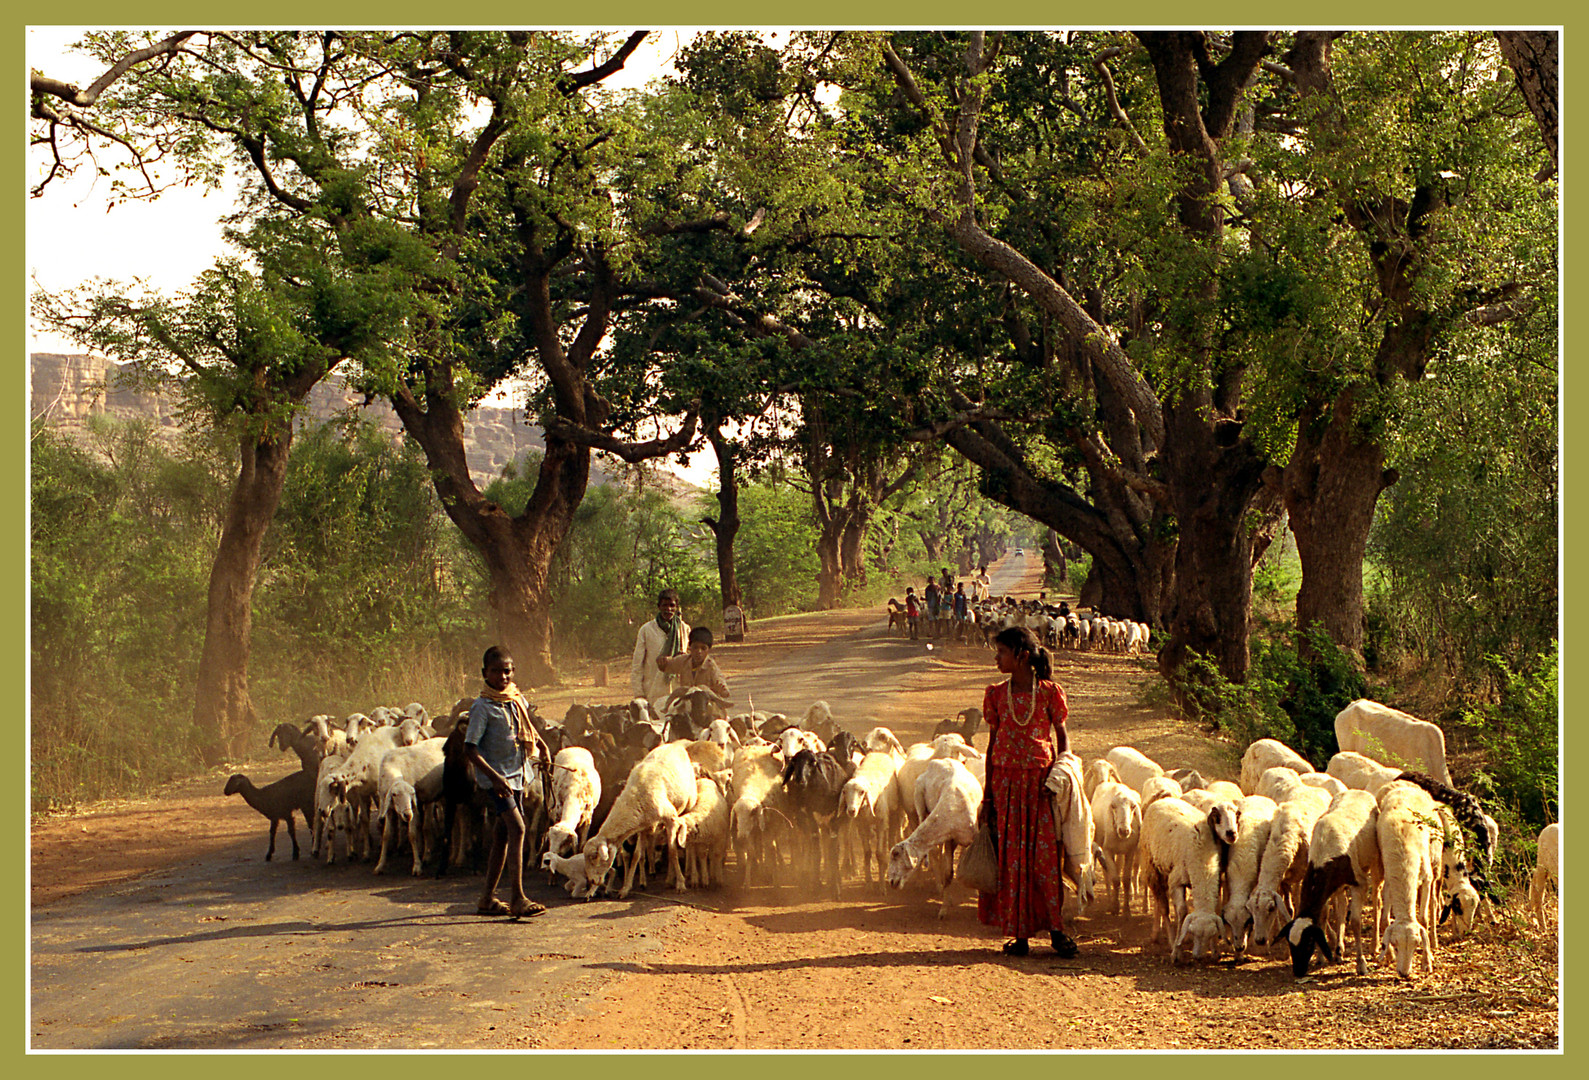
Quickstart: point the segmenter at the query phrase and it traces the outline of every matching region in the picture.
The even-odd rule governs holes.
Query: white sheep
[[[903,752],[888,750],[867,752],[841,790],[841,811],[850,827],[860,835],[862,873],[867,883],[872,882],[872,864],[876,862],[879,885],[885,882],[886,853],[894,843],[902,810],[896,777],[904,758]]]
[[[569,746],[559,751],[554,759],[547,802],[547,814],[553,821],[546,834],[547,849],[561,855],[582,849],[592,822],[592,814],[601,797],[601,781],[592,753],[583,747]]]
[[[564,886],[574,898],[593,899],[597,890],[593,887],[588,875],[585,856],[582,852],[571,857],[564,857],[549,850],[542,857],[542,868],[555,875],[562,874],[567,880]]]
[[[1226,780],[1214,780],[1206,783],[1203,790],[1219,799],[1239,804],[1246,795],[1236,783]]]
[[[957,760],[966,765],[980,785],[983,781],[983,771],[985,767],[985,755],[968,744],[960,734],[946,733],[935,737],[930,743],[916,743],[907,749],[896,776],[899,804],[909,820],[909,827],[913,829],[921,823],[915,808],[914,794],[920,775],[931,761],[945,759]]]
[[[1236,841],[1239,828],[1239,815],[1238,800],[1222,799],[1203,789],[1194,789],[1183,793],[1182,799],[1202,811],[1207,817],[1211,832],[1215,839],[1227,848]],[[1226,853],[1222,853],[1222,866]]]
[[[358,738],[349,757],[334,769],[327,778],[327,786],[333,809],[346,805],[348,813],[337,818],[339,822],[346,821],[350,831],[348,845],[349,858],[366,855],[371,837],[372,819],[371,811],[376,796],[376,783],[380,761],[386,752],[395,748],[398,730],[392,726],[368,729]],[[317,804],[317,815],[322,811]]]
[[[1305,874],[1308,862],[1308,846],[1314,825],[1330,803],[1324,793],[1297,783],[1296,797],[1286,801],[1278,801],[1267,843],[1260,858],[1258,878],[1248,901],[1248,908],[1252,918],[1252,937],[1257,944],[1265,945],[1277,941],[1282,926],[1292,919],[1295,906],[1296,893]]]
[[[868,732],[863,741],[863,745],[868,752],[885,751],[890,751],[903,756],[905,751],[895,734],[889,728],[882,726],[875,726]]]
[[[1350,751],[1343,751],[1334,755],[1327,764],[1326,773],[1339,780],[1348,788],[1364,790],[1376,795],[1384,786],[1398,777],[1403,770],[1384,765],[1365,755]]]
[[[939,919],[948,913],[948,891],[953,879],[955,848],[970,846],[977,833],[976,821],[983,794],[981,785],[963,763],[952,757],[932,759],[921,772],[913,797],[920,825],[890,850],[887,877],[889,887],[899,889],[927,856],[933,861],[939,902]]]
[[[1132,908],[1132,887],[1142,826],[1141,798],[1133,789],[1118,781],[1106,781],[1099,784],[1092,794],[1091,804],[1094,826],[1094,837],[1100,856],[1097,860],[1104,867],[1109,887],[1113,914],[1120,914],[1123,893],[1125,913],[1130,915]]]
[[[1164,939],[1170,944],[1172,964],[1181,963],[1183,945],[1189,944],[1192,960],[1215,955],[1224,925],[1219,913],[1219,851],[1208,825],[1207,815],[1179,797],[1159,799],[1145,811],[1139,857],[1153,922],[1149,943],[1159,940],[1161,928]]]
[[[413,793],[414,803],[406,823],[406,834],[413,840],[422,840],[423,806],[441,796],[443,772],[443,747],[446,740],[440,737],[427,739],[416,744],[395,746],[383,754],[377,767],[375,802],[381,813],[380,853],[373,873],[385,873],[387,859],[398,843],[399,830],[396,822],[386,815],[390,805],[389,792],[395,783],[401,782],[409,786]],[[415,873],[418,877],[423,845],[421,841],[413,853]]]
[[[660,745],[647,754],[631,771],[623,788],[596,836],[588,839],[583,849],[589,878],[593,882],[604,881],[625,841],[638,836],[636,856],[630,862],[617,898],[625,899],[633,887],[636,871],[649,850],[648,836],[657,828],[671,830],[676,819],[693,808],[697,793],[695,769],[686,750],[687,742],[679,741]],[[685,887],[676,851],[669,845],[669,876],[679,890]]]
[[[1278,804],[1295,799],[1299,793],[1309,790],[1319,790],[1303,783],[1299,773],[1287,767],[1279,766],[1268,769],[1259,778],[1251,794],[1260,794],[1270,798]],[[1326,796],[1326,805],[1328,801],[1328,792]]]
[[[1348,791],[1317,819],[1309,839],[1308,862],[1297,906],[1297,916],[1283,929],[1291,950],[1293,977],[1304,978],[1316,946],[1332,963],[1331,937],[1337,953],[1344,951],[1344,924],[1349,921],[1354,929],[1357,975],[1368,973],[1362,945],[1362,909],[1365,901],[1376,901],[1383,875],[1377,832],[1378,805],[1375,797],[1359,791]],[[1326,905],[1343,889],[1349,893],[1343,919],[1327,927]],[[1374,941],[1371,952],[1379,952],[1378,919],[1371,920]]]
[[[826,749],[825,741],[813,732],[795,727],[785,728],[780,734],[777,745],[785,762],[790,761],[802,749],[808,749],[815,753],[823,753]]]
[[[782,796],[782,765],[775,746],[745,746],[736,756],[731,767],[730,800],[730,829],[734,839],[737,863],[742,868],[748,883],[752,868],[760,868],[779,859],[772,839],[779,830],[772,826],[779,821],[777,808]]]
[[[1111,748],[1104,757],[1111,763],[1124,783],[1141,793],[1145,782],[1152,777],[1164,775],[1165,770],[1141,752],[1130,746],[1118,746]]]
[[[1252,924],[1252,914],[1248,907],[1248,902],[1257,884],[1262,856],[1267,846],[1273,820],[1278,808],[1274,801],[1264,796],[1249,795],[1239,802],[1239,826],[1235,842],[1231,844],[1225,871],[1226,886],[1223,913],[1227,937],[1237,959],[1245,953]]]
[[[1259,780],[1267,770],[1277,767],[1284,767],[1298,773],[1315,771],[1312,764],[1305,758],[1278,740],[1265,738],[1255,741],[1248,746],[1242,757],[1239,784],[1244,794],[1256,794]]]
[[[1435,933],[1438,907],[1434,868],[1442,864],[1438,853],[1443,833],[1434,800],[1418,786],[1404,781],[1395,781],[1383,787],[1376,798],[1378,808],[1377,839],[1383,874],[1383,906],[1389,917],[1380,957],[1393,956],[1398,976],[1410,977],[1414,953],[1422,952],[1427,973],[1433,973]]]
[[[1178,783],[1166,776],[1157,776],[1146,779],[1140,790],[1141,803],[1144,813],[1154,802],[1167,797],[1180,797],[1183,793]]]
[[[684,877],[690,887],[704,888],[721,885],[729,841],[730,805],[717,781],[710,777],[700,777],[696,783],[696,803],[690,810],[678,818],[673,828],[672,843],[683,861]]]
[[[1326,773],[1317,772],[1298,773],[1298,778],[1303,784],[1327,792],[1332,798],[1346,791],[1349,787],[1339,779]]]
[[[1053,814],[1060,854],[1062,874],[1074,884],[1078,913],[1083,912],[1094,900],[1092,856],[1094,829],[1090,804],[1084,796],[1081,759],[1072,752],[1065,751],[1058,754],[1045,779],[1045,787],[1052,794]]]
[[[1368,699],[1357,699],[1336,715],[1334,726],[1340,750],[1361,753],[1387,765],[1398,765],[1405,769],[1424,773],[1450,787],[1452,783],[1447,767],[1443,732],[1438,726],[1401,711]]]
[[[1547,885],[1559,887],[1559,872],[1561,823],[1553,823],[1544,827],[1538,836],[1536,866],[1531,876],[1529,896],[1529,908],[1533,919],[1538,926],[1544,928],[1544,899]]]
[[[1086,797],[1090,803],[1099,786],[1105,783],[1122,783],[1121,777],[1111,762],[1103,758],[1098,758],[1089,762],[1083,774]]]

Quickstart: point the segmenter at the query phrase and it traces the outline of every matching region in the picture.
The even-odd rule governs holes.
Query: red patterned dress
[[[1063,899],[1058,846],[1049,793],[1043,783],[1055,759],[1052,727],[1064,725],[1069,711],[1063,689],[1051,680],[1036,683],[1036,702],[1030,692],[1012,694],[1009,681],[988,686],[984,696],[983,715],[991,730],[992,746],[986,765],[986,791],[992,803],[999,853],[999,890],[978,894],[978,920],[1018,939],[1062,928],[1060,912]]]

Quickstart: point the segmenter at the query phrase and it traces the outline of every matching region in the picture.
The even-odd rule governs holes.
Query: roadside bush
[[[1334,716],[1352,700],[1369,695],[1367,684],[1357,671],[1351,655],[1338,648],[1323,631],[1313,630],[1268,641],[1255,640],[1247,682],[1238,685],[1222,677],[1214,660],[1193,652],[1176,687],[1184,715],[1226,732],[1240,749],[1261,738],[1277,738],[1321,767],[1338,749],[1334,731]],[[1306,642],[1306,657],[1296,648],[1298,635]]]
[[[1554,646],[1526,671],[1516,672],[1500,657],[1490,656],[1500,690],[1498,701],[1465,710],[1464,721],[1472,727],[1475,740],[1485,750],[1485,763],[1474,779],[1480,796],[1513,809],[1530,840],[1547,823],[1559,820],[1558,765],[1558,649]]]

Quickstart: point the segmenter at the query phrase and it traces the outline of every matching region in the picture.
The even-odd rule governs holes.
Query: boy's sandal
[[[510,908],[505,902],[499,899],[493,899],[476,907],[477,914],[487,916],[497,916],[510,914]]]
[[[1023,939],[1017,939],[1005,943],[1002,947],[1002,951],[1006,956],[1023,957],[1029,954],[1029,945],[1027,940]]]
[[[528,918],[537,916],[546,912],[546,907],[538,902],[532,901],[528,901],[524,907],[514,910],[509,911],[510,916],[514,918]]]
[[[1051,944],[1056,954],[1063,959],[1070,959],[1077,956],[1079,949],[1075,941],[1062,932],[1054,931],[1051,935]]]

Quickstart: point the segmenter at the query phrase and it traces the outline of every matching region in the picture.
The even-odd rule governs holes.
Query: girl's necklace
[[[1024,720],[1019,718],[1016,714],[1016,708],[1014,699],[1013,676],[1006,683],[1007,691],[1012,721],[1022,727],[1029,726],[1035,716],[1038,695],[1036,678],[1034,678],[1031,690],[1031,700]]]

